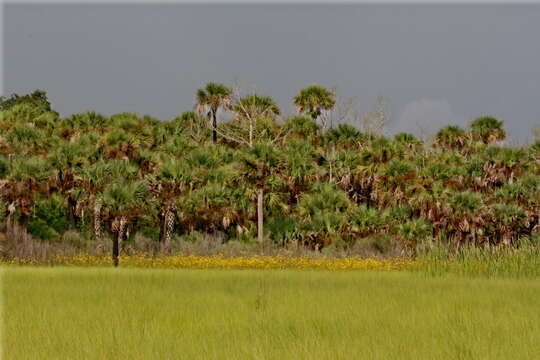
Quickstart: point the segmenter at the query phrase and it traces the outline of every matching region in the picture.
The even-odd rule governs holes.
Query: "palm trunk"
[[[114,267],[117,267],[119,263],[119,258],[118,260],[119,254],[119,240],[120,232],[115,232],[117,233],[114,233],[113,239],[112,258]]]
[[[264,222],[263,213],[263,189],[261,188],[258,193],[257,202],[257,207],[258,229],[258,241],[262,246],[263,240],[263,235],[264,230],[263,226]]]
[[[124,249],[124,239],[126,234],[127,226],[127,220],[125,217],[121,217],[120,222],[119,230],[118,235],[119,233],[119,239],[120,245],[122,252]]]
[[[8,231],[12,231],[14,227],[14,215],[16,210],[15,205],[13,202],[9,204],[6,211],[6,230]]]
[[[165,234],[165,210],[158,212],[159,223],[160,227],[159,234],[159,241],[160,243],[164,242]]]
[[[170,248],[172,238],[172,234],[174,229],[175,217],[173,210],[173,209],[169,208],[165,215],[165,233],[164,244],[166,249],[169,250]]]
[[[160,230],[159,241],[163,243],[167,250],[170,246],[172,238],[172,234],[174,230],[175,219],[175,215],[174,213],[175,209],[175,205],[166,205],[160,216]]]
[[[94,230],[95,240],[99,240],[102,236],[101,212],[101,205],[97,202],[94,206],[93,221],[94,219]]]
[[[11,214],[7,214],[6,219],[6,231],[8,232],[12,231],[13,227],[13,221],[12,216]]]
[[[77,227],[76,226],[76,218],[75,211],[77,203],[76,199],[75,201],[71,196],[68,196],[68,206],[69,216],[70,226],[73,228]]]
[[[29,216],[22,212],[19,218],[19,222],[20,230],[21,230],[23,234],[27,234],[28,223],[29,221]]]
[[[213,136],[213,143],[216,143],[217,141],[217,124],[216,111],[212,111],[212,118]]]
[[[126,230],[127,223],[127,219],[124,215],[119,218],[114,219],[112,226],[112,231],[114,235],[113,238],[113,242],[112,255],[113,265],[116,267],[119,263],[119,256],[120,248],[123,243],[123,238],[125,234]]]
[[[249,146],[252,147],[253,145],[253,129],[254,131],[253,121],[250,116],[249,121]]]

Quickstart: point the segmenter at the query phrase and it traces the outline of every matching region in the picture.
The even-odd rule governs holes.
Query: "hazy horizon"
[[[515,5],[349,4],[22,4],[4,3],[3,46],[4,93],[27,93],[39,88],[47,91],[54,108],[64,116],[92,109],[107,115],[126,111],[147,114],[166,120],[193,107],[196,90],[210,81],[232,84],[237,80],[245,91],[254,89],[275,99],[285,112],[293,113],[292,98],[301,87],[314,83],[336,88],[342,98],[359,98],[358,110],[364,114],[374,106],[377,96],[381,95],[390,100],[393,116],[388,128],[390,133],[405,131],[417,133],[421,128],[430,133],[447,124],[466,125],[475,117],[488,113],[504,121],[510,140],[524,141],[532,136],[532,129],[540,123],[540,109],[537,103],[540,92],[540,48],[535,37],[540,33],[540,4]]]

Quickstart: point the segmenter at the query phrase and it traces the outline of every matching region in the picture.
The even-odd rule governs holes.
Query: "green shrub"
[[[361,240],[363,243],[372,249],[382,254],[387,253],[392,247],[392,239],[391,235],[383,233],[375,234]]]
[[[159,241],[159,235],[160,231],[159,227],[146,225],[147,226],[141,226],[139,229],[140,234],[141,234],[145,237],[149,238],[155,241]]]
[[[352,224],[357,230],[361,234],[367,234],[373,232],[379,228],[383,224],[384,218],[378,210],[376,209],[362,204],[355,208],[351,217]]]
[[[61,236],[60,234],[47,224],[44,220],[40,219],[36,219],[28,222],[28,232],[32,237],[43,240],[59,240]]]
[[[416,243],[431,236],[433,231],[432,224],[428,221],[420,218],[418,219],[411,220],[403,224],[398,226],[398,230],[401,236],[403,236],[407,240]]]
[[[47,198],[40,196],[36,199],[34,209],[28,224],[28,232],[35,238],[46,240],[58,240],[64,232],[68,230],[71,225],[67,216],[67,207],[65,201],[62,196],[55,194]]]
[[[265,230],[270,237],[273,241],[275,243],[283,245],[292,241],[299,237],[300,222],[296,217],[292,216],[286,217],[273,217],[267,220],[267,222],[265,226]]]

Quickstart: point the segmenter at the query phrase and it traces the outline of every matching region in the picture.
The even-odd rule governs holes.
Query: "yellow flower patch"
[[[250,256],[228,257],[222,255],[206,256],[189,255],[159,256],[153,257],[147,253],[120,256],[120,265],[124,267],[151,268],[217,269],[309,269],[332,270],[402,270],[409,269],[413,263],[412,261],[397,259],[382,260],[369,258],[365,259],[355,257],[337,258],[320,258],[273,256]],[[110,266],[112,262],[110,256],[93,256],[82,254],[74,256],[56,256],[46,263],[41,263],[31,259],[14,259],[0,262],[5,265],[27,265],[31,266],[40,265],[75,266]]]

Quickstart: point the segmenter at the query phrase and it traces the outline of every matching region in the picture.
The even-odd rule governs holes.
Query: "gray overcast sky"
[[[490,114],[504,120],[511,137],[522,141],[531,136],[533,127],[540,123],[540,4],[515,5],[353,4],[344,5],[318,4],[229,4],[11,4],[4,4],[3,93],[25,93],[37,88],[46,90],[55,108],[63,115],[89,110],[110,114],[125,111],[132,111],[167,119],[193,106],[195,91],[207,82],[214,81],[232,84],[236,79],[248,89],[256,88],[258,92],[274,97],[285,110],[292,112],[291,98],[299,88],[314,83],[337,87],[339,96],[360,98],[359,111],[366,112],[374,105],[377,94],[390,98],[394,116],[389,126],[391,133],[400,130],[418,133],[419,127],[432,131],[447,123],[466,124],[477,115]]]

